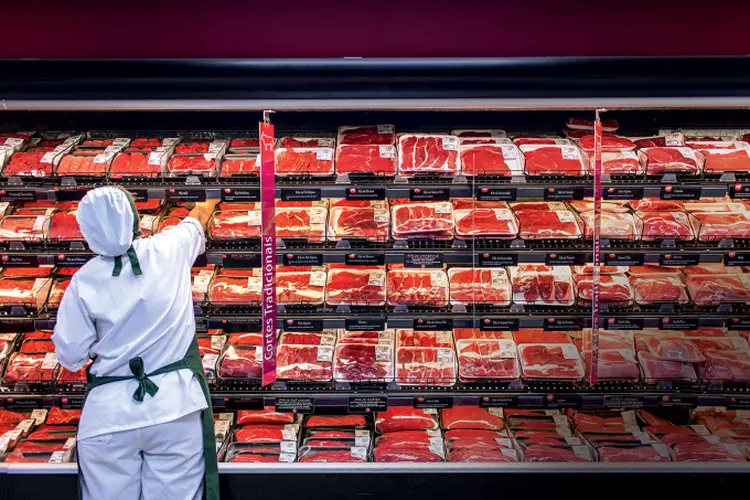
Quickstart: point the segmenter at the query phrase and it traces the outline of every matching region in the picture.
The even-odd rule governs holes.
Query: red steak
[[[336,153],[336,172],[341,175],[345,175],[353,173],[370,173],[380,176],[391,176],[396,175],[397,168],[395,147],[391,145],[363,144],[342,144],[338,146]]]
[[[398,171],[403,175],[413,175],[419,173],[434,173],[452,175],[459,173],[460,165],[458,148],[459,140],[456,136],[440,135],[425,135],[403,135],[398,138],[399,162]]]

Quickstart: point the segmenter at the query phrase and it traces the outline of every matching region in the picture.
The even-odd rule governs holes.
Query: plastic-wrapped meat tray
[[[525,157],[525,171],[528,176],[551,176],[582,177],[588,170],[588,155],[574,145],[547,145],[541,144],[527,145],[519,146]]]
[[[532,444],[523,449],[524,462],[590,462],[593,458],[588,448],[584,446],[553,446]]]
[[[446,408],[441,411],[441,427],[446,430],[465,429],[490,430],[499,431],[504,429],[505,425],[501,416],[494,414],[487,409],[483,408],[468,406],[457,406],[452,408]]]
[[[323,448],[318,448],[302,447],[299,452],[299,463],[354,463],[367,462],[367,449],[362,447],[357,447],[337,449]]]
[[[275,218],[276,228],[276,236],[280,239],[303,239],[310,243],[321,243],[325,240],[327,213],[327,209],[322,206],[300,207],[286,207],[282,208],[277,205]]]
[[[97,155],[104,152],[101,150],[91,151],[89,154],[79,150],[73,154],[69,154],[62,157],[56,167],[55,174],[60,177],[68,176],[104,177],[109,167],[109,162],[101,162],[97,161]]]
[[[686,292],[686,285],[675,275],[666,275],[638,276],[630,276],[629,280],[635,292],[635,302],[640,305],[649,305],[661,303],[675,303],[684,304],[690,302]]]
[[[304,424],[304,427],[309,428],[364,428],[368,427],[368,422],[364,415],[352,415],[315,415],[308,417]]]
[[[636,240],[640,238],[641,234],[641,230],[639,222],[632,214],[626,213],[620,213],[602,212],[600,215],[600,237],[604,239],[625,240]],[[579,214],[584,225],[585,239],[593,239],[595,221],[594,212],[583,212]]]
[[[398,172],[404,176],[413,176],[417,174],[457,175],[461,169],[459,153],[459,141],[458,137],[446,135],[415,134],[411,135],[403,134],[398,139]]]
[[[47,238],[51,241],[83,241],[84,239],[76,218],[76,210],[70,211],[58,211],[51,215]]]
[[[424,331],[408,329],[399,329],[395,331],[396,347],[442,347],[453,348],[453,337],[451,331]]]
[[[42,163],[41,161],[47,151],[41,150],[34,150],[25,152],[17,152],[13,154],[3,170],[3,176],[8,177],[14,176],[25,177],[48,177],[52,175],[53,171],[53,165],[51,162],[47,163]]]
[[[378,125],[340,126],[338,129],[337,141],[339,145],[393,145],[395,141],[395,126],[388,124],[383,125]]]
[[[397,407],[389,407],[387,411],[376,414],[375,423],[375,431],[379,434],[401,431],[424,430],[438,429],[438,421],[434,411],[422,409],[396,406]]]
[[[50,357],[50,353],[44,354],[29,354],[15,353],[10,358],[3,377],[3,383],[7,384],[22,383],[46,383],[54,381],[56,374],[57,376],[58,366],[54,357]],[[47,368],[50,364],[52,368]]]
[[[51,284],[51,280],[46,278],[10,278],[4,277],[0,279],[0,307],[4,306],[7,307],[17,306],[41,309],[47,296],[48,289]]]
[[[696,150],[688,147],[648,147],[641,150],[647,155],[647,175],[661,175],[667,173],[690,174],[694,175],[699,173],[702,169],[703,163]]]
[[[327,382],[333,379],[333,358],[334,346],[291,345],[282,344],[277,347],[277,377],[281,380],[296,380],[316,382]]]
[[[126,150],[117,154],[113,159],[109,171],[110,178],[144,177],[149,178],[157,178],[161,173],[161,163],[150,164],[149,160],[151,149],[136,149],[130,150]]]
[[[386,295],[386,274],[383,269],[333,268],[329,270],[325,289],[326,303],[332,306],[345,305],[380,306],[385,305]]]
[[[697,381],[697,376],[693,364],[671,361],[658,360],[653,355],[648,352],[640,351],[638,354],[638,360],[642,370],[645,382],[650,383],[662,381],[680,381],[693,382]]]
[[[476,339],[474,340],[459,340],[456,344],[459,368],[459,379],[462,381],[520,379],[520,367],[515,344],[512,340]]]
[[[672,212],[651,212],[639,211],[636,215],[640,218],[643,223],[642,239],[646,241],[673,239],[684,241],[694,240],[695,236],[692,226],[690,217],[687,213],[678,211]]]
[[[221,357],[219,361],[219,370],[218,374],[219,378],[228,380],[237,379],[255,379],[261,377],[262,368],[261,351],[259,347],[243,345],[242,346],[230,345]]]
[[[646,336],[642,339],[651,355],[658,360],[683,362],[684,363],[698,363],[706,360],[696,345],[691,341],[685,338],[674,336],[662,335],[660,336]]]
[[[298,426],[292,424],[280,425],[255,424],[241,427],[236,430],[234,434],[234,442],[257,444],[278,443],[284,441],[296,441]]]
[[[707,242],[719,241],[723,239],[746,239],[750,238],[750,213],[745,212],[729,213],[694,213],[693,214],[696,220],[696,224],[695,231],[698,236],[698,241]]]
[[[719,175],[726,172],[742,173],[746,173],[750,172],[750,145],[742,141],[735,141],[733,142],[709,143],[708,147],[694,146],[705,158],[704,170],[706,174],[712,175],[713,174]]]
[[[639,367],[634,354],[632,350],[622,349],[600,349],[598,357],[598,369],[597,376],[600,381],[635,381],[639,379],[640,375]],[[583,355],[587,369],[587,375],[591,360],[591,351],[584,351]]]
[[[396,349],[396,369],[395,374],[396,382],[402,385],[419,386],[425,385],[446,386],[453,386],[456,381],[456,363],[454,350],[450,348],[402,347]]]
[[[394,269],[389,271],[387,283],[388,291],[387,296],[388,304],[394,306],[421,306],[444,307],[448,305],[449,295],[449,281],[445,272],[438,269]]]
[[[92,361],[88,361],[84,367],[76,372],[72,372],[64,367],[61,367],[58,375],[56,381],[57,385],[74,384],[87,384],[87,371],[88,367],[92,364]]]
[[[585,374],[581,357],[576,347],[570,344],[520,344],[518,348],[523,377],[527,379],[549,380],[547,379],[577,381],[583,379]]]
[[[519,225],[512,211],[506,208],[475,208],[471,209],[465,210],[454,209],[455,229],[455,233],[458,238],[472,238],[476,237],[485,238],[511,239],[517,237],[519,230]]]
[[[392,344],[338,344],[335,348],[333,359],[333,379],[339,382],[389,382],[393,380],[393,363],[394,353]]]
[[[564,210],[555,211],[541,210],[520,210],[513,206],[514,210],[520,226],[519,233],[519,237],[526,240],[555,239],[576,239],[581,237],[582,233],[579,223],[572,211]]]
[[[276,148],[275,155],[275,172],[277,176],[305,175],[308,176],[330,176],[334,174],[334,159],[335,153],[333,148],[325,147],[318,148],[314,147],[306,148],[284,147]]]
[[[393,205],[391,217],[394,239],[419,238],[434,238],[441,239],[453,233],[453,210],[450,202],[417,202]]]
[[[559,306],[572,306],[575,302],[574,283],[570,268],[557,266],[548,271],[546,266],[528,265],[522,265],[510,268],[510,274],[513,290],[513,302],[517,304]]]
[[[454,305],[479,304],[501,306],[508,306],[511,301],[511,284],[505,269],[469,268],[451,268],[448,272],[450,297],[450,303]]]
[[[174,176],[190,175],[213,176],[216,172],[217,166],[217,162],[215,158],[208,159],[202,155],[198,156],[174,155],[169,160],[167,165],[169,173]]]
[[[733,351],[710,351],[704,353],[705,359],[705,363],[700,364],[699,371],[702,380],[716,381],[739,382],[750,382],[750,355],[747,351],[741,350],[735,350]]]
[[[0,220],[0,242],[41,242],[46,236],[46,230],[49,224],[49,216],[41,215],[36,216],[7,216]]]
[[[615,274],[613,275],[603,275],[599,277],[599,290],[601,303],[610,305],[621,306],[627,306],[632,304],[634,299],[634,292],[630,285],[626,276]],[[579,303],[590,306],[592,302],[593,282],[593,276],[585,275],[576,275],[575,280]]]
[[[282,412],[277,412],[274,407],[269,406],[259,410],[239,410],[237,413],[237,425],[243,426],[246,425],[281,425],[294,423],[295,417],[294,413]]]
[[[335,139],[331,137],[324,137],[320,136],[316,137],[308,136],[303,137],[299,136],[294,137],[288,136],[277,139],[277,148],[281,148],[285,149],[290,148],[333,148],[335,144]]]
[[[209,288],[208,298],[210,303],[220,305],[260,305],[261,296],[261,280],[260,276],[241,276],[221,275],[215,277]]]
[[[323,305],[324,301],[325,291],[327,276],[323,268],[314,268],[310,271],[277,272],[276,279],[277,300],[279,304]]]
[[[394,145],[362,144],[340,144],[336,150],[336,171],[338,175],[361,174],[372,174],[376,176],[395,176],[397,171],[396,150]]]
[[[746,460],[739,451],[728,445],[703,443],[698,444],[688,443],[677,444],[673,448],[676,461],[681,462],[746,462]]]
[[[668,450],[665,446],[660,453],[656,446],[646,445],[640,446],[602,446],[597,449],[597,452],[600,462],[670,462]]]
[[[521,152],[517,146],[511,142],[502,144],[494,143],[470,144],[471,139],[461,139],[460,156],[463,174],[469,176],[486,175],[506,177],[523,175],[523,165]]]
[[[241,175],[259,175],[260,171],[260,162],[259,155],[250,155],[228,154],[223,157],[220,172],[220,177],[229,177]]]
[[[750,301],[750,276],[746,275],[708,275],[704,276],[692,276],[687,279],[687,288],[691,298],[694,303],[699,306],[708,306],[717,305],[723,303],[744,303]]]
[[[208,236],[213,240],[222,241],[240,240],[247,239],[260,238],[261,218],[260,210],[252,210],[222,211],[214,213],[207,229]]]
[[[329,239],[335,241],[346,239],[363,239],[370,242],[384,242],[388,240],[390,216],[388,209],[383,205],[376,205],[366,204],[366,206],[331,206],[329,214]]]

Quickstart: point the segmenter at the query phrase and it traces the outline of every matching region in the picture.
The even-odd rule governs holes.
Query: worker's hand
[[[197,203],[190,213],[190,217],[194,218],[199,221],[204,229],[205,230],[208,222],[217,204],[219,203],[220,199],[207,199],[206,201]]]

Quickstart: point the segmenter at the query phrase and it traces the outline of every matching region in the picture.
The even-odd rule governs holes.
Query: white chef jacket
[[[195,334],[190,271],[195,258],[205,251],[205,236],[201,224],[193,218],[188,217],[175,227],[151,237],[134,240],[132,244],[141,266],[142,275],[134,275],[127,255],[122,258],[122,273],[118,276],[112,276],[114,258],[98,256],[87,263],[73,276],[60,305],[53,339],[60,364],[71,371],[80,370],[90,358],[94,358],[90,373],[99,376],[132,376],[128,362],[135,357],[142,357],[146,374],[184,358]],[[94,388],[87,397],[78,431],[78,439],[169,422],[207,407],[206,399],[197,378],[187,368],[149,378],[160,388],[153,397],[146,395],[142,404],[135,401],[132,396],[138,386],[137,380],[130,380],[110,383]]]

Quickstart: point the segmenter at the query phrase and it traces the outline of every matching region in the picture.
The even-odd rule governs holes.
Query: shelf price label
[[[735,184],[729,186],[729,194],[730,198],[735,199],[750,199],[750,184],[735,183]]]
[[[610,187],[602,190],[602,196],[604,200],[641,200],[644,196],[644,189],[637,187]]]
[[[698,200],[701,198],[702,190],[700,187],[690,187],[670,185],[662,186],[660,193],[660,198],[663,200]]]
[[[517,198],[517,188],[493,187],[479,187],[475,192],[475,196],[478,201],[499,201],[514,202]]]
[[[581,318],[549,318],[544,320],[543,327],[543,331],[576,331],[581,330],[582,326]]]
[[[699,328],[699,318],[675,317],[671,316],[669,317],[663,317],[659,322],[659,330],[695,330]]]
[[[584,187],[571,187],[567,188],[561,187],[555,187],[553,188],[548,188],[544,190],[544,201],[562,201],[583,200],[584,196]]]

